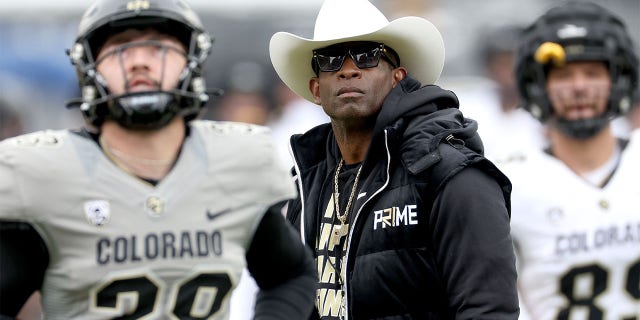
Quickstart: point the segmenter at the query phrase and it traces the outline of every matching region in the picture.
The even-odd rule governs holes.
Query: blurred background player
[[[501,24],[483,28],[475,44],[478,53],[477,62],[482,68],[482,76],[469,79],[466,85],[460,84],[456,91],[460,101],[460,108],[466,116],[478,121],[478,131],[482,139],[487,157],[496,159],[503,155],[522,148],[540,148],[546,145],[544,126],[527,112],[519,107],[520,101],[514,74],[515,52],[523,28],[516,24]]]
[[[271,129],[279,151],[282,161],[288,168],[294,164],[289,149],[289,141],[292,135],[304,133],[308,130],[318,125],[330,122],[330,118],[325,114],[321,106],[313,103],[301,97],[280,81],[274,90],[274,95],[276,103],[276,107],[273,114],[273,118],[267,124]]]
[[[0,140],[12,137],[24,133],[24,130],[22,116],[16,108],[6,99],[0,97]]]
[[[638,84],[638,58],[623,22],[604,7],[589,2],[569,1],[547,11],[525,30],[519,45],[516,67],[516,76],[524,107],[548,127],[548,148],[528,151],[508,158],[501,167],[513,183],[512,202],[512,233],[518,257],[520,299],[532,320],[566,319],[602,319],[607,320],[640,319],[640,213],[640,189],[636,187],[640,178],[640,133],[636,130],[628,140],[616,138],[611,127],[611,120],[629,110]]]

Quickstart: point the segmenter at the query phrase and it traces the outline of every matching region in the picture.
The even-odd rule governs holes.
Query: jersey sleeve
[[[255,310],[256,319],[307,319],[312,311],[315,294],[316,275],[310,249],[301,242],[294,228],[285,220],[277,206],[271,208],[264,216],[259,225],[247,254],[248,269],[261,289],[257,296]]]
[[[9,222],[0,220],[0,300],[0,314],[12,317],[16,315],[33,292],[41,288],[45,272],[49,262],[48,252],[42,239],[30,224],[19,222]]]
[[[268,128],[261,128],[256,134],[254,138],[254,145],[250,148],[254,149],[247,152],[247,158],[257,163],[251,167],[256,170],[247,176],[251,176],[251,183],[255,184],[256,188],[264,192],[267,200],[266,204],[270,206],[278,202],[290,199],[295,196],[295,191],[294,186],[291,181],[289,170],[281,163],[276,152],[275,143],[268,131]]]
[[[26,170],[29,164],[25,162],[25,152],[36,145],[35,138],[39,133],[3,140],[0,144],[0,296],[2,302],[0,306],[0,314],[14,317],[34,291],[41,288],[45,271],[49,262],[48,250],[42,238],[31,223],[33,219],[27,215],[24,202],[24,192],[26,187],[19,177],[20,170]]]
[[[207,121],[194,121],[191,125],[204,137],[209,159],[213,162],[210,169],[217,172],[216,179],[228,195],[233,198],[239,203],[254,203],[265,206],[265,209],[274,204],[292,198],[295,194],[294,186],[291,182],[290,174],[278,157],[273,139],[267,127],[242,123]]]
[[[12,146],[14,139],[9,139],[0,143],[0,196],[0,220],[19,220],[23,219],[22,213],[21,198],[19,191],[20,187],[16,178],[15,169],[15,163],[16,159],[15,154],[15,150]]]
[[[510,220],[507,201],[498,183],[485,173],[474,167],[467,167],[448,181],[435,199],[430,223],[433,227],[433,242],[435,246],[437,263],[441,270],[441,277],[447,289],[449,308],[456,311],[456,319],[517,319],[519,313],[516,279],[515,255],[510,234]]]
[[[66,177],[64,169],[68,165],[67,158],[58,157],[68,152],[64,147],[69,132],[63,130],[48,130],[34,132],[0,141],[0,196],[0,220],[9,220],[32,221],[42,217],[35,216],[40,210],[33,210],[35,205],[45,202],[50,196],[49,188],[62,177]]]

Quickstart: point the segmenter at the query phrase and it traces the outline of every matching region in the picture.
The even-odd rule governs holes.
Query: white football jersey
[[[560,161],[542,151],[531,151],[516,155],[498,164],[513,183],[512,202],[512,233],[518,258],[518,266],[520,297],[533,320],[578,319],[592,320],[597,319],[613,320],[640,319],[640,132],[637,132],[622,154],[617,169],[607,184],[602,188],[595,187],[574,173]]]
[[[171,172],[156,187],[126,173],[109,160],[93,140],[67,131],[44,131],[2,141],[0,147],[0,219],[26,221],[34,226],[46,243],[51,260],[43,284],[43,307],[48,319],[109,319],[125,315],[132,319],[182,319],[187,318],[226,319],[228,315],[228,300],[246,264],[245,254],[258,224],[269,206],[294,196],[295,191],[288,172],[279,162],[267,128],[245,124],[204,121],[193,121],[179,158]]]

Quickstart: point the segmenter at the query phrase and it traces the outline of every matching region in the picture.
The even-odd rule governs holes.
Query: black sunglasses
[[[399,66],[399,58],[395,52],[381,43],[369,42],[354,44],[349,45],[339,44],[319,49],[313,51],[312,67],[316,75],[320,72],[334,72],[341,69],[347,55],[348,54],[357,67],[361,69],[370,68],[378,66],[381,57],[384,58],[395,68]]]

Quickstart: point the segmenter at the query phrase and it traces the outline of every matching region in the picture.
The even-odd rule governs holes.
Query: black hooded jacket
[[[518,319],[515,260],[510,233],[510,182],[491,162],[482,156],[483,150],[475,121],[464,118],[457,108],[458,100],[453,93],[432,85],[421,87],[419,82],[407,76],[387,97],[377,119],[373,140],[362,166],[362,179],[352,208],[346,255],[346,288],[348,319]],[[320,218],[327,205],[322,194],[326,191],[341,157],[330,124],[324,124],[291,138],[291,147],[295,162],[294,179],[298,185],[299,197],[289,203],[287,217],[300,231],[303,241],[314,249],[319,236]],[[407,216],[395,217],[412,209],[417,220],[407,224]],[[397,216],[387,216],[386,225],[381,217],[391,212]]]

